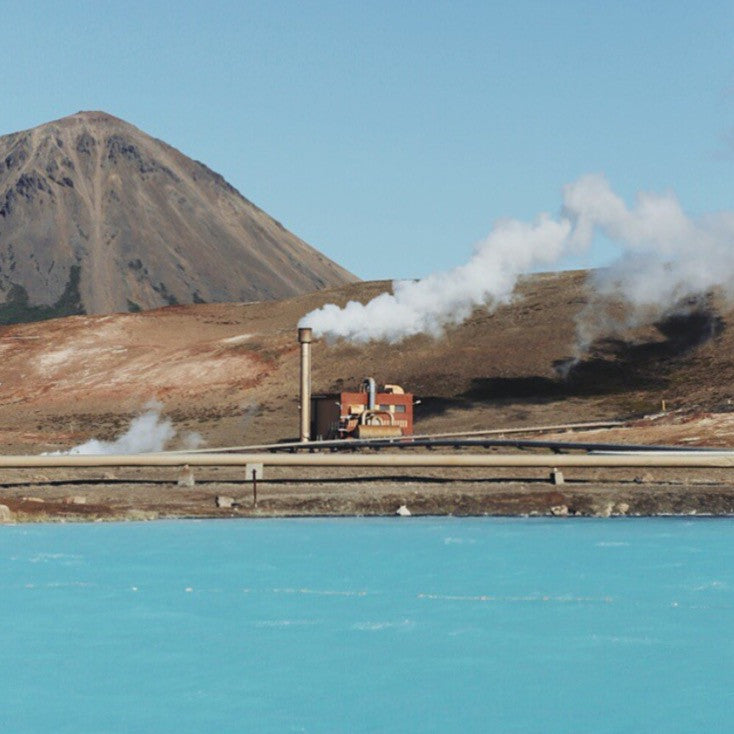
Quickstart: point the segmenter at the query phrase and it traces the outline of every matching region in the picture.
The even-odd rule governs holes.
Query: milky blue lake
[[[0,526],[0,731],[12,732],[726,732],[734,730],[734,519],[557,519],[357,518],[343,519],[192,521],[141,523]]]

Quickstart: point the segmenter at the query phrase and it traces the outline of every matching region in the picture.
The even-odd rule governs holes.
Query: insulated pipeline
[[[285,454],[261,453],[239,454],[203,453],[177,454],[87,455],[62,455],[58,456],[32,455],[0,456],[0,468],[131,467],[210,466],[244,466],[250,463],[258,463],[268,466],[326,467],[346,467],[483,468],[535,467],[540,468],[578,467],[616,467],[621,468],[644,467],[671,468],[734,468],[734,452],[658,453],[579,455],[478,454],[470,455],[442,454],[398,454],[382,452],[378,454],[291,453]]]

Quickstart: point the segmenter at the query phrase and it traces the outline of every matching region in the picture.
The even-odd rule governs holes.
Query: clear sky
[[[676,191],[689,213],[734,208],[734,4],[732,0],[693,2],[673,0],[460,2],[189,2],[85,0],[13,2],[0,0],[0,134],[21,130],[84,109],[100,109],[119,116],[215,169],[249,198],[298,235],[363,278],[416,277],[462,263],[498,217],[534,218],[539,211],[557,212],[563,185],[588,172],[605,173],[614,189],[630,200],[638,190]],[[611,257],[608,245],[601,243],[574,265],[597,265]]]

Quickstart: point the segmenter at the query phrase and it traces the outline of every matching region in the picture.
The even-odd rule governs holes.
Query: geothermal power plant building
[[[405,392],[398,385],[385,385],[382,391],[377,391],[373,378],[366,378],[360,391],[338,393],[314,396],[312,400],[313,419],[312,424],[312,436],[316,438],[330,439],[335,438],[377,438],[413,435],[413,395]]]
[[[383,438],[413,435],[413,395],[405,392],[399,385],[387,384],[378,392],[375,381],[372,377],[364,379],[360,390],[311,396],[311,355],[312,329],[305,327],[298,329],[298,338],[300,346],[300,382],[301,386],[300,405],[300,441],[305,442],[313,439],[356,438]]]

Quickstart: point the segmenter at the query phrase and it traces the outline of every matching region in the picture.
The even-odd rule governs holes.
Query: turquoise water
[[[398,518],[234,521],[22,526],[0,527],[0,730],[11,732],[628,732],[734,731],[734,520],[632,519],[584,520]]]

